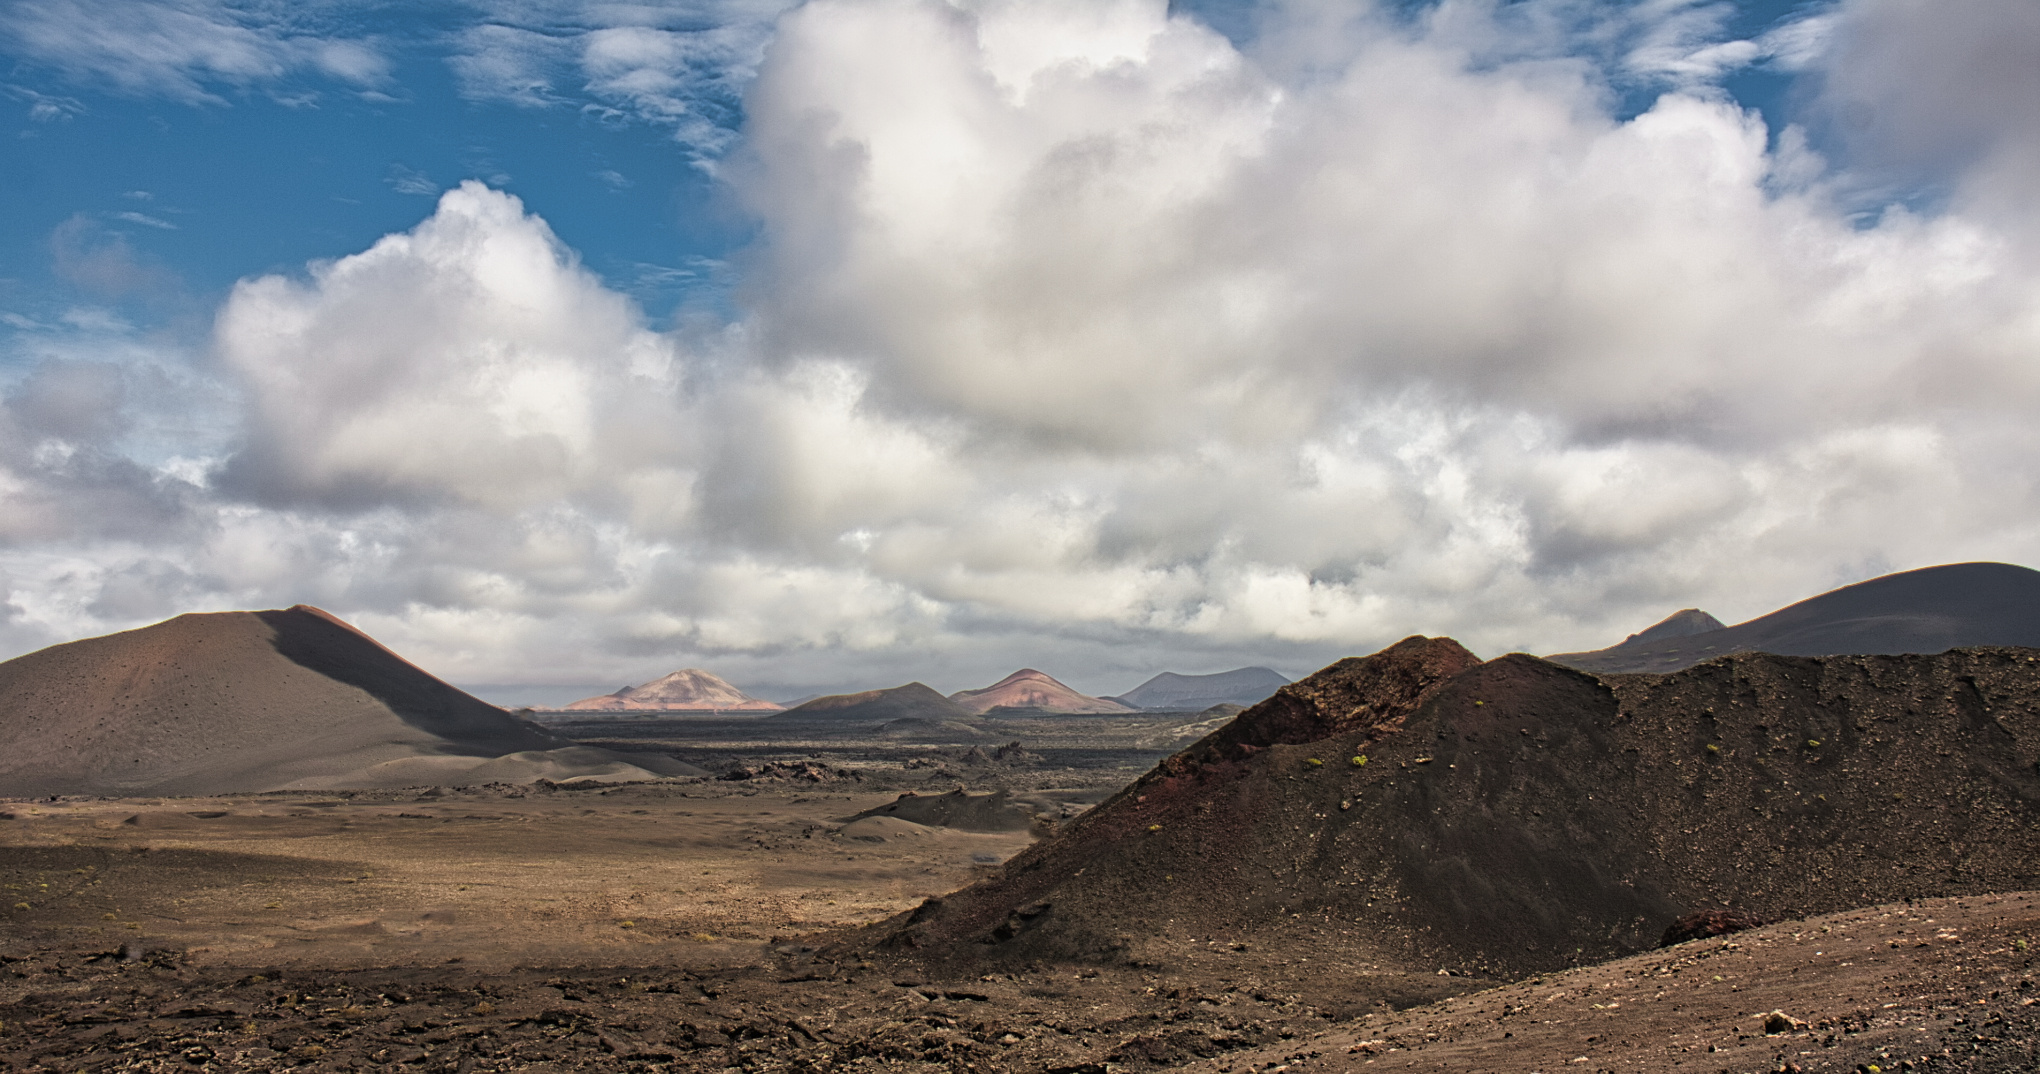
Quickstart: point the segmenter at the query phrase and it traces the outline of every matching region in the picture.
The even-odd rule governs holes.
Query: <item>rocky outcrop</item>
[[[1740,653],[1669,675],[1592,675],[1520,653],[1482,663],[1448,639],[1412,638],[1366,658],[1344,660],[1288,687],[1178,754],[985,881],[868,931],[861,940],[975,967],[1012,959],[1138,960],[1148,939],[1223,936],[1257,944],[1338,941],[1388,962],[1504,978],[1645,951],[1696,907],[1717,907],[1731,916],[1781,920],[1910,898],[2040,889],[2040,651],[1985,647],[1941,654],[1812,658]]]

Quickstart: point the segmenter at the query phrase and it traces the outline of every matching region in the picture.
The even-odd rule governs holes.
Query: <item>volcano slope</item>
[[[367,786],[390,782],[428,785],[497,757],[485,777],[515,780],[529,772],[562,778],[597,769],[650,775],[601,751],[581,748],[440,681],[322,609],[301,605],[289,609],[183,615],[142,629],[60,644],[0,664],[0,796],[206,794],[267,790],[287,786]]]
[[[1738,625],[1724,627],[1704,612],[1690,608],[1610,648],[1588,652],[1555,654],[1546,659],[1587,671],[1600,673],[1671,672],[1724,653],[1757,651],[1793,655],[1936,653],[1962,646],[2040,646],[2040,571],[2005,563],[1978,562],[1943,565],[1886,575],[1824,593]]]
[[[980,883],[875,927],[856,940],[942,964],[1023,965],[1038,961],[1139,961],[1195,937],[1222,937],[1307,955],[1342,949],[1392,966],[1511,978],[1650,949],[1676,917],[1722,907],[1776,921],[1919,897],[2040,889],[2040,651],[1974,648],[1930,656],[1792,657],[1740,653],[1669,675],[1591,675],[1519,653],[1483,663],[1449,639],[1411,638],[1367,658],[1344,660],[1279,691]]]

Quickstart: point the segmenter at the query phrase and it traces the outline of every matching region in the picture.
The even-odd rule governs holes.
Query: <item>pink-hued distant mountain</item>
[[[1044,673],[1033,669],[1021,669],[988,688],[963,691],[950,695],[950,699],[974,714],[983,714],[995,708],[1028,709],[1050,712],[1090,714],[1128,713],[1138,710],[1121,703],[1081,694]]]
[[[702,669],[683,669],[648,683],[619,690],[611,694],[576,701],[565,707],[570,710],[623,711],[683,711],[774,712],[782,710],[783,706],[747,695],[720,677]]]

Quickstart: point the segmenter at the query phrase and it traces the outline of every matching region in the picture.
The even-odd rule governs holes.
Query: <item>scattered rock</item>
[[[1668,947],[1698,939],[1708,938],[1760,927],[1770,923],[1766,918],[1747,912],[1732,910],[1706,910],[1680,917],[1665,929],[1658,946]]]
[[[755,765],[738,766],[717,777],[725,781],[776,780],[816,783],[851,781],[861,781],[862,775],[854,770],[835,768],[821,762],[807,761],[780,762],[776,761]]]
[[[1808,1028],[1808,1022],[1786,1014],[1781,1010],[1775,1009],[1764,1016],[1763,1028],[1766,1035],[1776,1035]]]
[[[1011,766],[1038,763],[1042,760],[1040,756],[1025,750],[1021,742],[1014,741],[987,750],[980,746],[972,745],[957,756],[957,761],[965,766],[982,767]]]

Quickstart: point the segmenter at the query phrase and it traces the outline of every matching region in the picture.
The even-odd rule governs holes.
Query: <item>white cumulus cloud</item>
[[[388,236],[366,252],[314,267],[309,282],[271,276],[241,282],[218,316],[219,355],[249,388],[249,444],[227,470],[227,481],[267,501],[374,505],[429,500],[519,507],[592,493],[619,471],[656,461],[658,436],[642,427],[672,424],[676,379],[670,343],[643,328],[630,302],[601,285],[518,200],[471,181],[442,196],[436,215],[410,233]]]
[[[71,487],[129,500],[182,535],[158,541],[50,513],[3,559],[16,640],[211,605],[325,602],[442,673],[468,681],[627,682],[695,663],[782,694],[925,679],[951,690],[1034,664],[1097,692],[1127,688],[1153,672],[1271,663],[1291,673],[1416,632],[1454,634],[1484,654],[1604,645],[1688,604],[1734,620],[1882,571],[1978,557],[2039,563],[2040,285],[2029,118],[1970,102],[2024,100],[2024,71],[1952,60],[1992,16],[1944,13],[1934,35],[1911,33],[1926,6],[1847,0],[1795,25],[1790,64],[1809,73],[1807,127],[1774,132],[1710,84],[1722,71],[1786,54],[1779,36],[1737,46],[1718,4],[1443,3],[1422,18],[1288,5],[1248,52],[1160,1],[816,0],[781,18],[748,92],[743,141],[719,170],[761,224],[726,322],[657,332],[629,300],[581,267],[532,207],[474,182],[446,192],[424,223],[302,275],[245,279],[219,312],[212,355],[239,399],[235,434],[206,459],[120,470],[117,421],[135,402],[71,366],[10,396],[0,457],[24,504]],[[679,123],[698,26],[525,12],[519,25],[554,27],[602,98]],[[1909,106],[1862,133],[1832,137],[1820,117],[1909,94]],[[1944,198],[1865,202],[1903,168],[1931,165]],[[1655,79],[1664,94],[1637,116],[1615,114],[1611,78]],[[1959,161],[1913,151],[1935,130],[1967,147]],[[556,57],[532,92],[563,86]],[[1556,26],[1593,31],[1570,52]]]

